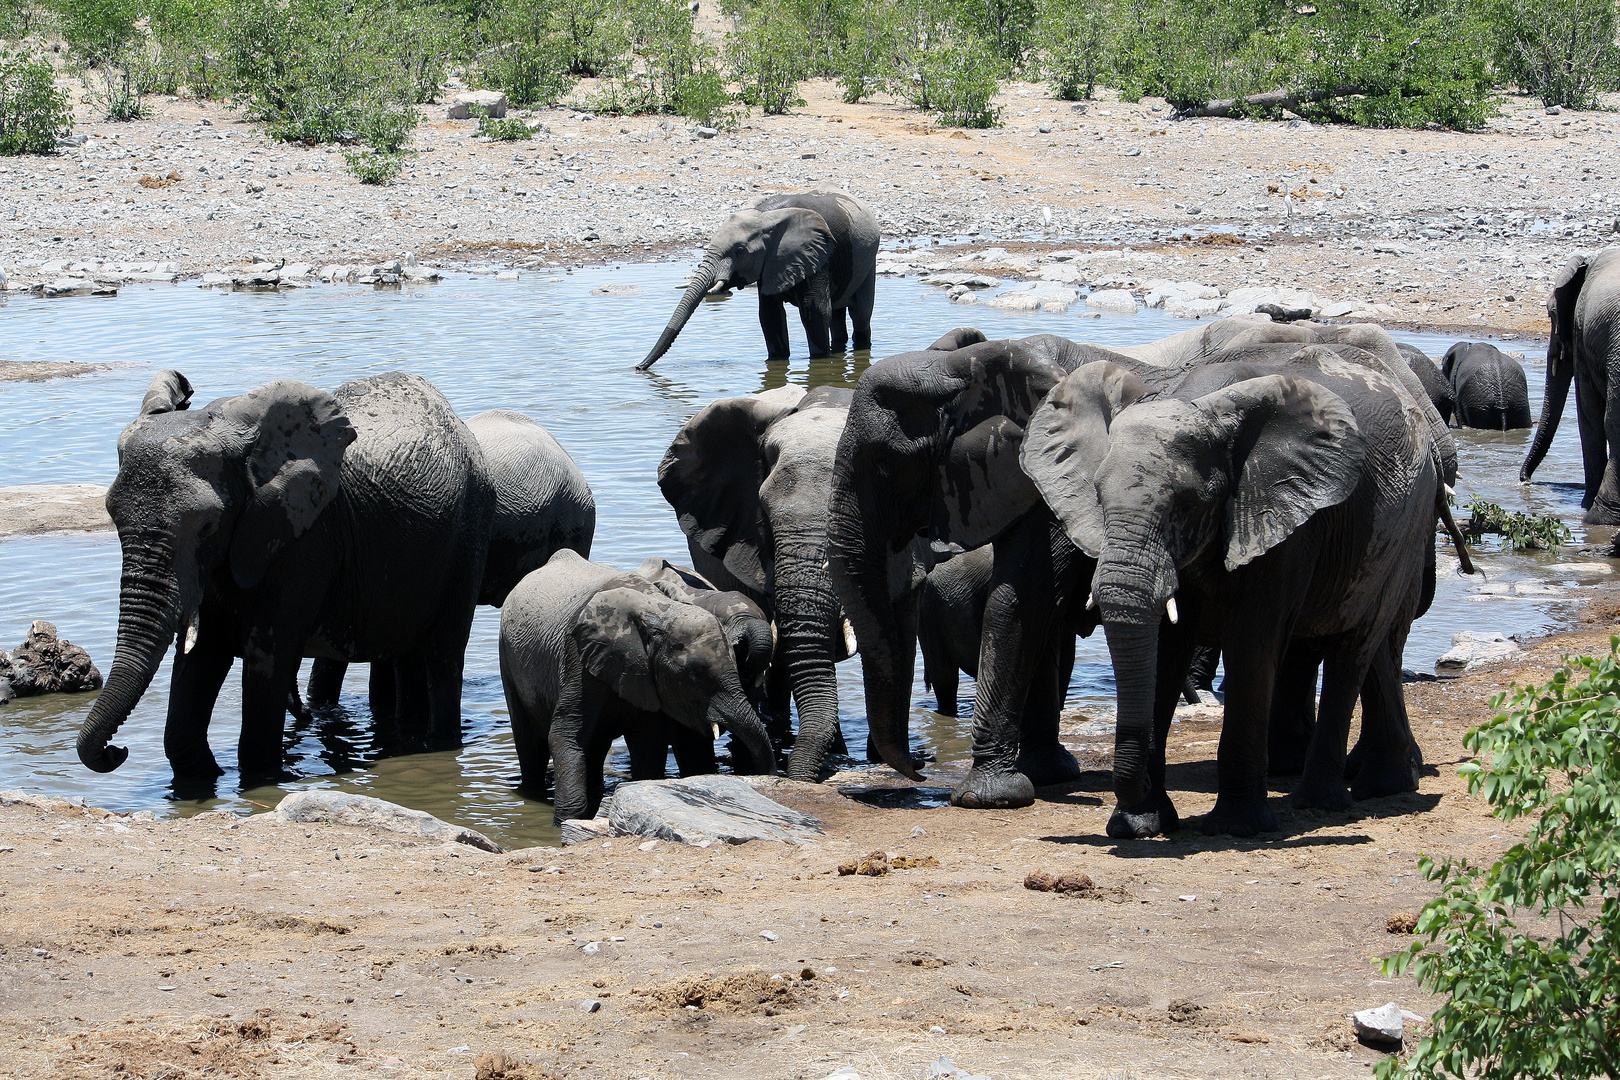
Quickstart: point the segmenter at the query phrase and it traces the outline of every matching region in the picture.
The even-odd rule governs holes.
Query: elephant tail
[[[718,253],[711,251],[706,253],[693,275],[675,310],[654,346],[647,355],[637,366],[637,370],[647,371],[667,352],[703,298],[713,287],[717,278]]]

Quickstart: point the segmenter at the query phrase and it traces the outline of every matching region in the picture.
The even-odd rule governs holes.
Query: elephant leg
[[[624,736],[629,753],[631,769],[630,773],[632,781],[665,779],[667,774],[667,761],[670,745],[668,727],[671,722],[668,718],[656,713],[643,713],[638,721],[627,726]]]
[[[1317,721],[1317,674],[1324,655],[1316,646],[1306,640],[1296,640],[1290,643],[1278,672],[1272,700],[1268,734],[1268,772],[1270,776],[1300,775],[1305,766],[1307,753]]]
[[[565,685],[553,713],[547,737],[555,774],[554,819],[557,824],[569,819],[590,817],[599,806],[602,789],[602,759],[595,756],[598,729],[605,721],[603,714],[610,704],[608,691],[594,679],[588,677],[580,681]]]
[[[1583,520],[1589,524],[1620,525],[1620,401],[1616,392],[1611,392],[1605,404],[1603,425],[1605,434],[1604,445],[1605,459],[1599,485],[1590,507]],[[1610,383],[1614,391],[1620,391],[1620,385]]]
[[[238,745],[238,764],[243,779],[275,779],[283,775],[287,698],[294,685],[302,657],[303,635],[257,631],[250,635],[243,663],[242,702],[242,725]]]
[[[941,638],[941,628],[935,624],[939,614],[930,609],[928,621],[919,626],[919,644],[923,657],[925,687],[934,691],[939,713],[953,717],[958,715],[959,670],[950,655],[946,644]]]
[[[393,663],[379,661],[369,664],[368,692],[370,708],[374,724],[394,723],[398,717],[398,704],[395,672]]]
[[[829,342],[829,355],[842,354],[846,349],[849,339],[845,308],[834,308],[831,312],[829,324],[830,337]]]
[[[1418,790],[1422,757],[1411,732],[1397,658],[1401,650],[1393,642],[1370,663],[1362,688],[1362,729],[1355,753],[1355,767],[1352,776],[1351,796],[1359,800]]]
[[[1605,479],[1608,467],[1610,451],[1608,443],[1606,418],[1609,408],[1607,397],[1607,378],[1598,378],[1590,365],[1581,364],[1578,357],[1576,376],[1576,413],[1582,453],[1585,490],[1582,506],[1588,510],[1592,508]]]
[[[853,345],[856,350],[871,350],[871,319],[875,304],[876,274],[869,274],[852,298],[849,308],[853,332]]]
[[[716,773],[718,769],[713,740],[706,735],[676,725],[670,739],[675,756],[679,775],[683,777]],[[742,748],[739,742],[734,738],[731,743],[731,751],[735,763]]]
[[[513,683],[503,675],[507,707],[513,733],[515,750],[520,766],[520,789],[534,798],[544,798],[546,793],[546,772],[550,757],[548,740],[549,730],[549,717],[541,715],[541,709],[531,709],[515,690]]]
[[[1167,739],[1195,651],[1195,636],[1192,629],[1197,623],[1197,612],[1191,609],[1176,625],[1161,619],[1158,637],[1158,651],[1153,710],[1154,739],[1145,764],[1150,793],[1141,803],[1116,806],[1106,827],[1107,835],[1119,839],[1143,838],[1172,832],[1180,827],[1179,814],[1168,794],[1166,760]]]
[[[348,666],[347,662],[318,658],[313,662],[306,690],[306,703],[312,707],[337,705]]]
[[[1025,806],[1033,802],[1034,790],[1030,777],[1019,771],[1021,725],[1026,697],[1039,671],[1055,682],[1049,636],[1053,622],[1067,599],[1074,560],[1083,558],[1052,515],[1041,508],[1027,514],[996,541],[989,599],[984,614],[974,716],[973,768],[952,793],[952,804],[978,809]],[[1048,754],[1058,758],[1054,726]]]
[[[1213,678],[1219,664],[1221,649],[1217,646],[1201,646],[1195,648],[1184,688],[1184,697],[1188,704],[1200,704],[1200,699],[1198,695],[1199,690],[1213,692]]]
[[[794,735],[792,725],[792,711],[793,687],[786,666],[773,661],[767,673],[766,692],[766,708],[763,716],[773,747],[787,747],[794,745]]]
[[[440,623],[429,633],[423,646],[417,653],[421,673],[426,681],[429,734],[435,749],[459,747],[463,743],[461,705],[466,645],[470,634],[474,605],[469,602],[464,608],[441,615]],[[477,593],[473,589],[469,597]]]
[[[1323,664],[1322,691],[1315,730],[1310,741],[1301,779],[1290,798],[1296,808],[1343,810],[1351,805],[1351,794],[1344,780],[1346,744],[1354,706],[1366,674],[1366,660],[1356,654],[1356,648],[1340,646],[1325,655]]]
[[[217,697],[235,659],[224,634],[202,635],[188,654],[175,653],[164,740],[165,752],[176,777],[211,780],[222,774],[208,742],[208,728]]]
[[[817,358],[832,355],[831,340],[832,310],[828,275],[823,271],[812,275],[806,280],[798,302],[801,321],[806,334],[810,357]]]
[[[1046,672],[1038,672],[1025,701],[1020,723],[1020,752],[1015,767],[1037,787],[1066,783],[1080,776],[1079,764],[1059,739],[1060,719],[1073,663],[1073,635],[1060,628],[1049,639],[1049,655]]]
[[[771,360],[785,360],[791,358],[791,352],[784,298],[780,296],[766,296],[762,294],[759,298],[759,319],[767,349],[767,358]]]

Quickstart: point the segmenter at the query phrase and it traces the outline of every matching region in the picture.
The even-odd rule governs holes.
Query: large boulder
[[[609,834],[652,837],[696,846],[709,846],[716,843],[739,844],[755,839],[793,843],[822,838],[821,821],[784,806],[759,793],[746,781],[736,776],[702,775],[677,779],[631,782],[617,787],[605,816]]]
[[[103,686],[103,678],[85,650],[59,638],[54,623],[36,619],[22,644],[10,653],[0,650],[0,703],[16,697],[63,692],[80,692],[98,690]]]
[[[448,119],[468,119],[474,116],[474,108],[481,108],[491,118],[503,118],[506,114],[508,102],[505,94],[500,91],[466,91],[456,94],[447,110]]]
[[[361,827],[434,841],[460,843],[494,853],[504,852],[504,848],[480,833],[442,820],[424,812],[379,799],[329,790],[303,790],[287,795],[276,807],[275,816],[285,821],[303,823],[328,823]]]

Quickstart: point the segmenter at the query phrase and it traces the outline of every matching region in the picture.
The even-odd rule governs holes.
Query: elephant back
[[[828,267],[833,308],[845,307],[856,289],[874,273],[880,237],[875,219],[866,206],[849,193],[823,187],[812,192],[771,196],[756,204],[755,210],[765,211],[792,208],[809,210],[822,217],[836,239]]]
[[[500,637],[503,677],[522,694],[525,701],[543,705],[549,715],[568,676],[567,669],[572,631],[580,611],[592,597],[624,574],[616,568],[592,562],[565,548],[555,553],[546,565],[527,574],[508,594],[501,608]]]

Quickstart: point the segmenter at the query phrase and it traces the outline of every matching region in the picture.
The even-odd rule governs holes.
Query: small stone
[[[930,1034],[942,1035],[946,1033],[945,1029],[938,1025],[932,1025],[929,1029]]]
[[[262,181],[250,180],[245,185],[247,192],[252,193],[259,193],[265,191],[265,185]]]
[[[656,849],[660,844],[659,839],[653,839],[638,845],[638,850],[642,852],[650,852]]]
[[[584,945],[581,949],[582,954],[588,956],[595,956],[600,953],[602,947],[600,942],[591,941]]]
[[[1198,898],[1196,894],[1186,894],[1178,896],[1178,900],[1184,902],[1192,902],[1197,900]]]
[[[712,127],[698,126],[693,129],[693,134],[697,137],[703,139],[711,139],[718,135],[718,130]]]
[[[1551,105],[1546,107],[1545,112],[1548,115],[1554,116],[1561,115],[1563,111],[1562,107],[1558,105]]]
[[[1053,129],[1053,124],[1049,121],[1044,121],[1039,124],[1037,129],[1039,133],[1047,134],[1051,133]]]
[[[1142,152],[1140,148],[1132,147],[1124,151],[1124,156],[1131,157],[1140,156]]]
[[[779,939],[779,935],[769,930],[764,930],[759,932],[759,937],[769,942],[775,942]]]
[[[1378,1008],[1359,1011],[1352,1015],[1355,1032],[1363,1042],[1381,1047],[1399,1047],[1402,1043],[1404,1032],[1402,1009],[1392,1002]]]
[[[602,1008],[602,1002],[597,999],[586,999],[580,1003],[580,1011],[587,1014],[596,1013]]]
[[[1436,660],[1435,667],[1436,674],[1458,674],[1490,661],[1507,657],[1519,651],[1519,645],[1500,633],[1464,631],[1453,635],[1451,649]]]

